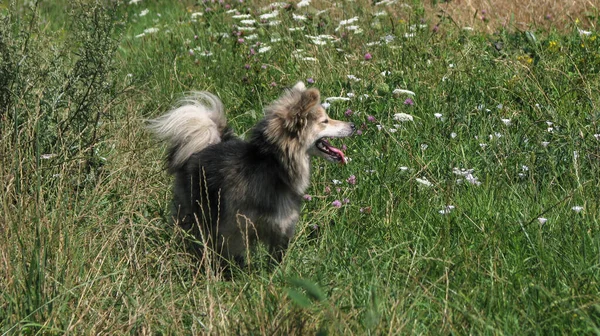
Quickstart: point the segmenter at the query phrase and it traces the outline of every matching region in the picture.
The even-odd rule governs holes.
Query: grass
[[[434,20],[420,3],[383,5],[359,1],[337,5],[279,8],[277,17],[260,21],[259,16],[273,11],[267,3],[201,3],[177,4],[143,0],[137,4],[123,4],[113,9],[57,3],[22,6],[0,5],[2,20],[0,100],[6,105],[0,111],[0,182],[0,332],[8,334],[470,334],[600,334],[600,106],[600,64],[597,10],[559,27],[519,30],[509,26],[488,33],[463,29],[448,17]],[[344,140],[351,162],[343,167],[314,160],[312,182],[296,236],[282,264],[272,270],[264,265],[264,250],[253,254],[248,267],[226,282],[185,253],[181,231],[169,226],[170,178],[163,169],[164,148],[144,129],[144,120],[161,115],[184,91],[202,89],[217,93],[225,103],[231,126],[242,136],[260,117],[264,106],[277,97],[283,88],[311,77],[324,98],[354,94],[350,101],[333,101],[327,112],[334,118],[356,122],[363,134]],[[256,20],[256,30],[236,35],[238,23],[231,8]],[[323,34],[336,37],[322,45],[310,37]],[[404,122],[394,119],[397,113],[410,114],[414,120]],[[394,89],[410,89],[416,95],[394,94]],[[359,19],[338,29],[341,20]],[[363,33],[345,28],[357,24]],[[294,20],[293,15],[305,15],[306,21]]]

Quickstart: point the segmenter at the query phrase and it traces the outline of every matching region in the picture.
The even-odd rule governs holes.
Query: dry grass
[[[548,28],[564,29],[570,23],[578,22],[585,27],[593,27],[593,22],[589,17],[598,15],[600,1],[592,0],[569,0],[565,1],[551,0],[504,0],[500,1],[486,0],[455,0],[433,5],[429,2],[425,5],[430,15],[447,16],[460,26],[467,26],[487,32],[493,32],[499,28],[508,26],[520,29],[526,29],[532,26]]]

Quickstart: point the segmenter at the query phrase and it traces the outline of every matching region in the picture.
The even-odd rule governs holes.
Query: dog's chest
[[[271,222],[272,230],[291,238],[294,234],[296,224],[299,218],[299,212],[300,204],[293,200],[280,198],[278,201],[278,210]]]

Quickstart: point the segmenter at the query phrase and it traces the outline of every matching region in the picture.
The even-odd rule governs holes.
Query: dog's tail
[[[150,129],[160,138],[169,142],[171,147],[167,161],[169,170],[173,171],[183,165],[193,154],[202,150],[208,146],[220,142],[227,126],[223,105],[218,97],[208,92],[192,92],[182,99],[174,108],[164,115],[149,122]]]

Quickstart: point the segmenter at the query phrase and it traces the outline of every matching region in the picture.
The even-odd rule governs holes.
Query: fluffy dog
[[[330,145],[326,138],[350,136],[354,130],[354,124],[331,119],[321,105],[319,90],[312,88],[308,89],[300,81],[265,109],[265,117],[254,126],[245,141],[233,135],[227,124],[222,103],[215,95],[205,92],[195,92],[180,102],[178,106],[163,116],[151,121],[151,127],[159,137],[169,142],[170,146],[167,162],[168,171],[175,176],[173,217],[175,222],[224,258],[241,262],[247,249],[258,241],[266,242],[273,257],[280,261],[294,233],[300,210],[302,197],[309,184],[310,176],[310,156],[320,156],[331,162],[346,162],[342,151]]]

